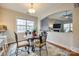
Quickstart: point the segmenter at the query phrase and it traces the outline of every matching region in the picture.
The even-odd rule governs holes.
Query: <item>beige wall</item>
[[[38,22],[38,18],[36,17],[35,17],[28,15],[18,12],[11,10],[0,7],[0,25],[7,25],[8,30],[9,30],[7,34],[8,35],[7,40],[8,42],[6,43],[10,43],[15,42],[14,30],[15,32],[16,30],[16,20],[17,18],[21,18],[27,20],[31,20],[35,22],[35,28],[39,29],[38,28],[38,24],[37,26]],[[18,38],[19,42],[20,40],[24,40],[23,36],[24,38],[23,34],[24,34],[23,32],[22,37],[21,34],[17,37],[19,37],[20,35],[20,38]]]
[[[73,10],[73,31],[74,35],[73,44],[73,50],[76,50],[74,51],[79,52],[79,7],[75,8]]]
[[[37,17],[30,16],[22,13],[11,10],[0,7],[0,24],[7,25],[7,28],[12,31],[16,31],[16,19],[19,18],[25,19],[32,20],[35,22],[35,27],[37,27],[38,21]]]
[[[2,13],[0,8],[0,25],[2,22]]]

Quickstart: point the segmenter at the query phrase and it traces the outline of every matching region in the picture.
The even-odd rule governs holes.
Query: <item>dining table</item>
[[[35,45],[34,41],[39,39],[39,36],[34,36],[34,37],[30,35],[26,35],[28,36],[24,36],[27,41],[28,41],[29,45],[28,49],[29,48],[31,47],[32,49],[30,50],[34,52],[35,50],[34,43]]]

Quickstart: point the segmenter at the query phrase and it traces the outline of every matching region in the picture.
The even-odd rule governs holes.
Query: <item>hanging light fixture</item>
[[[29,13],[35,13],[34,4],[32,3],[30,4],[31,6],[28,10]]]

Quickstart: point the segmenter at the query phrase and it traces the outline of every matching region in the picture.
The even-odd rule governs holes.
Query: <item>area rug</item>
[[[47,55],[45,47],[43,47],[41,52],[41,56],[68,56],[69,54],[69,52],[59,48],[48,43],[47,44],[48,55]],[[39,53],[39,49],[37,48],[36,47],[35,52],[32,52],[30,47],[30,54],[27,53],[27,48],[26,50],[23,46],[22,48],[19,48],[18,56],[40,56]],[[16,44],[11,44],[9,47],[9,49],[7,55],[8,56],[16,56],[16,52],[15,54],[16,48]],[[21,52],[21,50],[22,50],[22,51]]]

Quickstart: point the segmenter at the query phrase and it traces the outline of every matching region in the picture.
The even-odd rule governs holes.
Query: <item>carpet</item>
[[[43,47],[41,52],[41,56],[67,56],[69,55],[69,52],[59,48],[48,43],[47,44],[48,55],[46,54],[46,50],[45,47]],[[39,56],[39,49],[37,48],[36,47],[35,52],[32,52],[30,47],[30,54],[27,53],[27,48],[26,50],[23,46],[22,48],[19,48],[18,56]],[[8,51],[7,56],[16,56],[15,52],[16,50],[16,44],[11,44],[9,47]],[[21,52],[21,50],[22,50],[22,51]]]

